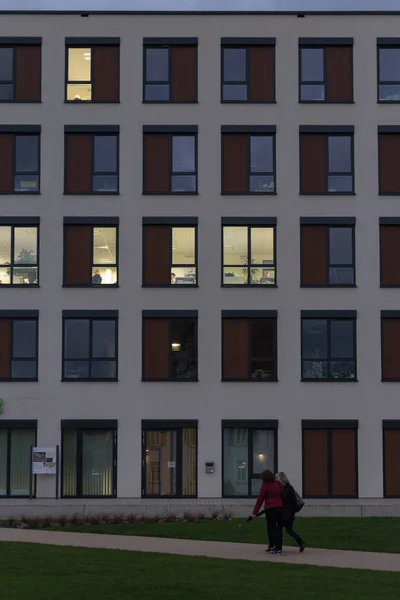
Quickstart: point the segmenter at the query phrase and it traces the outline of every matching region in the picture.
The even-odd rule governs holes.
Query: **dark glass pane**
[[[307,319],[302,319],[302,348],[303,358],[310,359],[323,359],[327,358],[327,320]]]
[[[36,173],[38,170],[38,136],[33,136],[17,135],[15,139],[16,146],[15,153],[15,166],[16,172],[21,172]]]
[[[329,163],[329,173],[346,173],[351,172],[351,136],[329,136],[328,141]]]
[[[333,285],[354,285],[354,267],[330,267],[329,272],[329,283]]]
[[[224,82],[230,82],[228,81],[238,82],[246,80],[246,49],[242,48],[233,49],[233,48],[224,49],[223,57],[224,61]]]
[[[34,358],[36,355],[36,349],[37,337],[36,333],[37,329],[37,322],[33,320],[13,320],[13,358]]]
[[[400,48],[379,48],[379,78],[381,82],[388,81],[393,82],[400,81]]]
[[[77,492],[76,490],[77,478],[77,430],[63,430],[62,463],[62,490],[64,496],[75,496]]]
[[[173,356],[171,366],[171,373],[172,379],[195,379],[197,376],[197,370],[196,361],[191,359],[188,357],[184,357],[174,358]]]
[[[324,50],[321,48],[303,48],[301,51],[301,79],[303,82],[310,81],[314,82],[323,81],[324,77]]]
[[[256,319],[251,321],[250,325],[251,331],[251,355],[253,359],[261,359],[274,358],[275,354],[275,320],[269,319]]]
[[[400,85],[379,85],[379,100],[384,101],[392,102],[396,102],[400,101]],[[1,94],[1,89],[0,92]]]
[[[197,359],[196,361],[197,347],[195,321],[188,319],[172,319],[172,363],[171,367],[172,371],[172,377],[177,379],[190,378],[195,378],[197,374]]]
[[[82,496],[113,496],[113,431],[84,431],[82,434]]]
[[[152,84],[154,85],[147,84],[145,87],[145,100],[150,101],[169,101],[169,85],[164,85],[162,84],[158,85]]]
[[[354,330],[354,325],[352,320],[333,320],[330,325],[331,343],[331,358],[353,358],[354,352],[354,338],[353,334]]]
[[[92,332],[93,336],[92,341],[92,358],[115,358],[116,345],[115,341],[116,335],[116,322],[113,320],[97,320],[92,322]]]
[[[89,379],[89,361],[64,361],[64,378],[75,379]]]
[[[328,375],[328,365],[327,361],[321,361],[316,360],[312,361],[303,361],[303,366],[302,375],[303,379],[327,379]]]
[[[37,375],[36,368],[36,361],[18,360],[20,361],[12,361],[12,378],[17,379],[35,379]]]
[[[14,178],[14,192],[23,192],[28,193],[37,192],[39,189],[39,179],[38,175],[16,175]]]
[[[173,136],[172,141],[172,171],[175,173],[195,172],[195,136]]]
[[[223,86],[223,101],[247,101],[247,84],[230,84]]]
[[[224,477],[223,486],[223,493],[227,496],[249,496],[248,483],[250,475],[249,470],[248,433],[248,429],[223,429],[223,436]]]
[[[102,379],[116,379],[116,361],[92,361],[91,366],[91,377],[97,379],[95,378]]]
[[[31,474],[31,446],[35,446],[36,433],[34,429],[11,429],[10,474],[10,496],[29,496],[32,481]]]
[[[331,361],[329,367],[330,365],[330,378],[333,379],[338,380],[355,379],[355,365],[354,361]]]
[[[96,135],[94,138],[94,173],[108,172],[111,173],[117,171],[117,136],[100,136]]]
[[[11,84],[0,84],[0,100],[7,101],[13,100],[13,85]]]
[[[85,319],[66,319],[64,322],[64,358],[89,358],[89,320]]]
[[[171,178],[171,192],[188,192],[192,193],[196,191],[196,175],[188,175],[184,176],[180,175],[173,175]]]
[[[274,361],[270,361],[256,360],[252,359],[251,364],[251,378],[256,381],[260,380],[264,381],[273,380],[276,378],[275,371],[275,365]]]
[[[325,100],[325,86],[322,84],[314,85],[309,84],[305,85],[301,85],[300,97],[302,101],[314,101],[319,102]]]
[[[329,230],[330,256],[330,265],[339,264],[352,264],[353,258],[353,228],[349,227],[331,227]]]
[[[0,48],[0,81],[11,82],[13,79],[13,48]]]
[[[168,81],[169,67],[169,48],[148,48],[146,51],[146,81]]]
[[[275,179],[273,175],[250,175],[250,192],[269,193],[273,193],[275,190]]]
[[[273,172],[273,136],[250,136],[250,171],[253,173]]]
[[[328,192],[333,193],[351,193],[353,190],[353,176],[328,176]]]
[[[113,175],[95,175],[93,178],[93,190],[96,192],[116,192],[118,189],[118,177]]]

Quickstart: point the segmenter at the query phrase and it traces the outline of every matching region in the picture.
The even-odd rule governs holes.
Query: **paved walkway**
[[[0,542],[22,542],[66,546],[113,549],[194,556],[267,562],[279,562],[328,567],[337,567],[355,569],[363,569],[400,572],[400,554],[390,554],[319,549],[307,548],[303,554],[299,553],[297,548],[285,547],[283,555],[278,557],[265,554],[265,545],[238,543],[214,542],[165,538],[109,535],[67,532],[57,532],[38,530],[22,530],[10,528],[0,528]]]

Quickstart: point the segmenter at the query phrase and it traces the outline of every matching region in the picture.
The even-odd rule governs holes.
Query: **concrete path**
[[[304,553],[300,554],[297,548],[285,547],[283,555],[278,557],[265,554],[265,545],[238,543],[214,542],[165,538],[109,535],[67,532],[57,532],[38,530],[22,530],[10,528],[0,528],[0,542],[22,542],[64,546],[112,549],[194,556],[279,563],[286,563],[330,567],[400,572],[400,554],[390,554],[306,548]]]

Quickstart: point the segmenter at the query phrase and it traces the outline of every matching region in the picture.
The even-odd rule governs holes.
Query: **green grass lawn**
[[[359,600],[399,600],[400,573],[390,573],[251,562],[106,550],[47,546],[35,544],[9,543],[0,543],[0,553],[1,599],[8,600],[155,600],[159,598],[165,600],[248,600],[256,598],[278,598],[282,600]]]
[[[307,545],[311,547],[321,548],[400,553],[400,518],[300,518],[295,521],[295,528],[305,540]],[[266,527],[264,518],[260,518],[255,521],[248,523],[240,530],[239,525],[243,520],[221,521],[204,521],[189,523],[172,523],[104,525],[78,525],[59,528],[63,530],[106,534],[129,535],[174,538],[253,543],[266,544]],[[284,545],[294,545],[294,541],[285,534],[284,539]]]

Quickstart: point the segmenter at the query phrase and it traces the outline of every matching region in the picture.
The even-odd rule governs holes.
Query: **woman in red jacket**
[[[278,555],[282,554],[283,507],[284,491],[283,486],[275,480],[273,473],[269,470],[265,470],[261,474],[262,483],[258,497],[254,508],[252,517],[255,518],[261,507],[264,501],[264,507],[266,511],[267,530],[269,542],[267,553]]]

